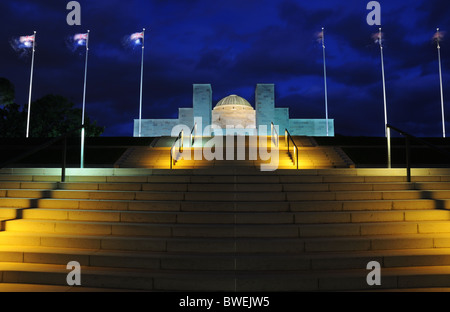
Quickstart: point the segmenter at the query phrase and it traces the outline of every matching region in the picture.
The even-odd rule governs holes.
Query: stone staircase
[[[398,290],[450,288],[450,171],[442,169],[413,169],[413,183],[406,182],[404,169],[334,169],[282,170],[264,172],[238,167],[223,167],[204,170],[114,169],[93,170],[69,169],[66,183],[60,183],[55,169],[23,169],[0,172],[0,290],[28,289],[34,290],[49,286],[52,291],[84,290],[191,291],[337,291],[360,290]],[[70,287],[65,283],[69,270],[65,267],[70,260],[81,263],[81,286]],[[369,272],[365,266],[373,260],[381,264],[381,286],[369,286],[365,280]]]
[[[267,136],[266,140],[260,140],[259,136],[251,143],[248,136],[239,138],[235,137],[233,141],[234,153],[228,154],[225,148],[218,158],[208,160],[203,154],[205,144],[213,138],[207,137],[202,138],[202,144],[195,143],[193,147],[189,147],[189,139],[185,139],[183,155],[190,155],[179,160],[173,168],[176,169],[203,169],[217,167],[234,167],[238,166],[255,168],[259,170],[262,164],[268,164],[271,160],[262,160],[259,151],[256,159],[252,160],[249,154],[249,147],[254,147],[258,152],[262,141],[264,150],[271,151],[271,138]],[[318,146],[313,138],[303,137],[295,137],[294,140],[299,148],[299,164],[301,169],[345,168],[354,167],[354,164],[339,147]],[[156,139],[154,146],[144,147],[134,147],[129,149],[115,164],[115,168],[147,168],[170,169],[170,149],[176,138],[170,138],[164,137]],[[278,169],[295,169],[296,167],[293,160],[289,154],[284,140],[284,136],[279,137],[279,145],[277,153]],[[244,159],[238,157],[238,148],[244,150]],[[227,137],[223,137],[220,141],[225,147],[227,144]],[[175,157],[179,156],[174,152]],[[275,152],[271,155],[274,157]]]

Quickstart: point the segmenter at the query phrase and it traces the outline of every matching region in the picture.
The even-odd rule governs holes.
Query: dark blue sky
[[[91,29],[86,113],[107,128],[103,136],[132,136],[133,120],[139,116],[140,50],[127,49],[122,43],[123,38],[146,27],[146,41],[143,118],[176,118],[180,107],[192,107],[192,83],[212,83],[213,105],[228,94],[238,94],[253,103],[256,83],[275,83],[276,107],[290,107],[290,118],[325,118],[322,49],[315,36],[323,26],[326,30],[329,117],[335,119],[336,134],[360,136],[384,136],[383,99],[379,48],[370,37],[379,29],[366,23],[368,1],[354,0],[341,1],[319,0],[314,1],[232,0],[225,1],[187,0],[80,0],[82,26],[68,26],[66,22],[68,0],[5,0],[0,3],[0,76],[10,79],[16,87],[16,102],[27,105],[30,68],[30,57],[19,57],[8,43],[12,38],[37,32],[37,41],[33,93],[33,101],[49,93],[65,95],[81,108],[84,70],[84,50],[70,51],[65,42],[68,37]],[[380,1],[383,31],[385,35],[384,50],[386,78],[388,117],[390,123],[418,136],[442,136],[437,50],[431,39],[437,27],[450,31],[450,2],[442,0],[393,1]],[[447,128],[450,132],[450,44],[443,38],[442,50],[445,109],[448,117]]]

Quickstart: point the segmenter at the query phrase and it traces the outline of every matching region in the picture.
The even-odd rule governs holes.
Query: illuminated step
[[[126,224],[106,222],[83,222],[51,220],[23,220],[14,220],[5,222],[5,230],[8,231],[39,233],[49,233],[81,235],[123,235],[128,236],[133,235],[140,236],[163,237],[172,237],[172,228],[170,225],[156,224]]]
[[[14,208],[28,208],[33,207],[35,203],[33,199],[19,198],[4,198],[0,197],[0,205],[1,207]]]
[[[368,271],[364,269],[358,270],[343,270],[339,272],[331,271],[326,271],[307,273],[293,272],[291,276],[286,276],[279,272],[257,277],[253,276],[243,277],[237,280],[237,287],[238,291],[296,291],[343,291],[355,289],[366,290],[370,291],[379,290],[407,289],[419,287],[449,287],[450,271],[450,266],[438,266],[434,267],[411,267],[404,269],[390,268],[382,270],[382,282],[380,286],[369,286],[366,280]]]
[[[422,199],[424,200],[367,200],[363,201],[359,200],[345,201],[319,201],[321,200],[313,201],[294,201],[290,202],[290,210],[298,212],[309,211],[309,212],[318,211],[369,211],[376,210],[374,211],[383,210],[403,210],[407,209],[412,210],[435,209],[439,207],[450,207],[450,201],[440,202],[438,203],[434,200]]]
[[[416,189],[421,190],[450,190],[450,183],[448,182],[416,182],[414,185]]]
[[[126,278],[122,285],[111,283],[113,287],[126,287],[130,276],[142,268],[152,281],[150,290],[234,290],[234,285],[241,290],[341,290],[364,289],[367,260],[379,260],[383,267],[383,288],[445,286],[439,278],[447,279],[445,266],[449,265],[450,230],[450,194],[447,176],[416,176],[413,183],[405,183],[404,171],[390,175],[388,170],[291,170],[267,173],[232,167],[211,170],[181,170],[175,173],[161,170],[149,171],[154,175],[122,176],[71,177],[73,182],[63,183],[43,182],[17,181],[5,181],[0,192],[0,213],[15,214],[17,220],[4,222],[6,231],[0,233],[0,263],[15,262],[64,265],[67,259],[89,260],[89,278],[96,278],[96,288],[116,281],[116,275],[124,274]],[[3,270],[3,275],[21,282],[54,283],[40,275],[43,271],[54,278],[60,275],[53,268],[41,266],[31,270],[20,268]],[[432,273],[434,267],[440,268],[440,275]],[[420,269],[413,266],[427,266],[426,270]],[[218,279],[224,280],[222,284],[214,283]],[[144,288],[144,283],[135,288]]]
[[[58,189],[67,190],[104,190],[109,191],[113,190],[126,191],[141,191],[143,184],[141,183],[131,183],[133,182],[127,183],[95,183],[83,182],[85,183],[79,182],[69,182],[65,183],[59,183]]]
[[[36,205],[32,206],[30,200],[20,199],[10,199],[8,207],[12,207],[22,202],[24,208],[38,208],[65,209],[121,210],[138,211],[223,211],[227,212],[234,211],[282,211],[305,212],[328,211],[352,211],[407,210],[429,210],[439,208],[450,208],[450,200],[441,200],[437,202],[429,199],[419,200],[384,200],[372,201],[368,200],[364,201],[295,201],[287,202],[285,201],[261,202],[259,198],[253,201],[224,201],[224,202],[201,200],[203,201],[142,201],[134,200],[130,201],[114,200],[103,200],[99,201],[93,200],[53,199],[39,199]],[[7,199],[0,199],[1,202]]]
[[[16,218],[17,216],[17,210],[19,209],[14,208],[10,208],[0,207],[0,219],[4,220]]]
[[[235,226],[228,224],[174,224],[154,223],[150,224],[140,223],[99,222],[89,221],[43,220],[26,219],[20,220],[6,221],[5,230],[10,231],[23,232],[23,231],[67,234],[102,235],[128,235],[159,237],[323,237],[346,236],[385,235],[428,233],[450,233],[450,221],[390,222],[362,223],[318,224],[305,224],[299,225],[285,224],[278,226],[277,223],[261,225],[260,224],[250,225],[239,224]]]
[[[354,254],[342,253],[326,254],[293,254],[289,255],[277,254],[256,254],[222,255],[218,254],[214,255],[205,254],[191,255],[187,255],[179,254],[170,256],[161,254],[159,256],[161,260],[161,268],[173,270],[230,270],[261,271],[271,271],[275,270],[282,271],[333,270],[344,269],[364,269],[370,261],[377,261],[383,264],[383,268],[390,268],[414,266],[450,266],[450,260],[449,249],[424,249],[420,250],[410,250],[376,251]]]
[[[77,288],[67,285],[63,286],[53,285],[47,285],[19,283],[0,283],[0,292],[13,292],[17,293],[30,292],[41,293],[50,292],[54,293],[77,292],[134,292],[135,290],[120,289],[102,288],[98,287],[92,288],[87,287]]]
[[[198,224],[194,225],[188,224],[148,224],[142,223],[92,222],[49,220],[37,220],[28,219],[20,220],[6,221],[5,230],[8,232],[23,232],[44,233],[94,235],[144,236],[155,237],[260,237],[298,237],[298,226],[285,224],[281,225],[242,225],[238,227],[231,225],[226,225]]]
[[[283,271],[329,270],[344,269],[363,269],[371,261],[377,261],[383,264],[383,268],[390,268],[414,266],[445,266],[450,265],[449,249],[433,249],[409,250],[375,251],[353,255],[346,253],[337,253],[332,255],[312,254],[277,255],[273,254],[242,254],[238,255],[228,254],[212,254],[200,253],[195,255],[185,254],[145,253],[137,253],[106,251],[102,252],[78,249],[73,250],[43,247],[22,247],[22,252],[11,248],[0,248],[1,262],[56,264],[66,264],[70,261],[77,261],[83,266],[115,268],[141,268],[159,270],[185,270],[189,269],[194,271],[215,270],[231,271],[235,270],[258,271],[274,270]]]
[[[359,183],[332,183],[328,182],[304,183],[297,183],[283,183],[283,190],[288,191],[383,191],[406,190],[414,190],[414,185],[411,183],[401,183],[403,182],[391,183],[388,182],[384,183],[373,183],[369,182]]]
[[[276,225],[243,225],[236,227],[229,225],[179,225],[172,228],[174,238],[175,237],[193,238],[204,237],[220,237],[224,238],[241,237],[291,237],[293,238],[298,237],[298,227],[294,225]]]
[[[218,212],[144,212],[119,211],[84,210],[62,209],[28,209],[23,211],[23,219],[46,220],[53,220],[107,222],[138,223],[155,223],[178,224],[205,224],[209,223],[214,224],[253,224],[257,223],[272,224],[294,224],[294,214],[290,213],[278,214],[280,213],[242,213],[238,214],[227,212],[228,213]]]
[[[61,248],[37,246],[2,246],[0,249],[0,263],[5,262],[27,263],[56,264],[66,265],[69,261],[77,261],[83,266],[114,268],[131,268],[158,269],[162,269],[160,258],[167,257],[172,257],[161,253],[155,253],[135,252],[135,253],[116,251],[102,251],[90,249],[70,248]]]
[[[170,200],[183,200],[184,196],[184,192],[151,192],[117,191],[94,191],[64,190],[51,191],[51,198],[68,199],[80,199],[103,200]]]
[[[450,234],[414,234],[412,235],[385,235],[357,237],[310,238],[243,238],[237,239],[234,246],[234,241],[228,241],[213,239],[176,239],[168,240],[167,245],[167,250],[175,252],[203,252],[207,251],[222,252],[255,253],[285,253],[318,252],[322,253],[335,252],[359,252],[383,250],[390,250],[444,248],[450,248]]]
[[[206,211],[215,212],[289,212],[289,202],[271,202],[263,201],[265,202],[256,201],[234,202],[210,202],[206,201],[200,202],[193,201],[191,202],[181,202],[181,211],[190,212],[202,212]]]
[[[53,189],[57,188],[58,184],[59,183],[53,182],[19,182],[13,181],[15,182],[0,182],[0,189]]]
[[[418,233],[418,224],[414,222],[389,222],[387,223],[378,223],[362,224],[358,223],[350,224],[346,223],[338,224],[325,224],[303,225],[299,227],[299,237],[337,237],[354,236],[377,235],[383,235],[416,234]],[[448,229],[443,232],[448,232]]]
[[[88,221],[97,222],[146,223],[183,224],[253,224],[261,223],[264,224],[294,224],[294,213],[265,213],[257,212],[236,214],[231,212],[143,212],[121,211],[80,210],[64,209],[29,209],[23,211],[23,219],[44,220]]]
[[[40,199],[37,204],[37,208],[64,209],[107,210],[119,210],[142,211],[179,211],[181,206],[180,201],[142,201],[134,200],[130,201],[116,200],[84,200],[62,199]]]
[[[239,224],[246,223],[250,224],[255,223],[269,224],[273,223],[322,224],[343,223],[416,221],[450,221],[450,211],[440,210],[418,210],[414,211],[404,210],[389,211],[383,210],[374,210],[366,212],[358,211],[340,212],[307,212],[291,213],[286,209],[270,206],[265,209],[255,209],[242,204],[238,206],[232,205],[203,210],[198,207],[191,212],[187,209],[169,211],[140,211],[106,210],[63,209],[59,208],[47,209],[24,209],[21,214],[24,219],[70,220],[77,221],[135,222],[166,223],[209,223],[220,224],[235,223]],[[0,208],[0,216],[7,219],[16,218],[16,209]]]
[[[185,252],[190,253],[194,252],[231,253],[235,252],[242,253],[259,253],[326,252],[337,252],[389,250],[403,250],[439,248],[450,248],[450,234],[383,235],[358,237],[312,238],[240,238],[236,240],[232,238],[172,238],[124,237],[79,235],[75,236],[64,234],[8,232],[1,232],[0,237],[0,244],[6,246],[36,246],[53,247],[132,251],[175,252]]]
[[[6,283],[39,284],[46,284],[64,286],[68,285],[66,280],[68,272],[66,265],[48,264],[15,263],[11,262],[0,263],[0,269],[3,273],[2,278],[2,282]],[[118,270],[113,269],[89,267],[82,267],[82,278],[84,287],[96,287],[105,288],[105,284],[110,288],[115,288],[153,290],[153,279],[151,274],[136,269]]]
[[[352,237],[330,238],[324,238],[310,239],[305,241],[305,251],[310,252],[350,251],[381,250],[419,249],[436,248],[450,248],[450,235],[443,233],[441,234],[420,234],[398,235],[382,235],[374,236]]]
[[[3,246],[40,246],[47,247],[70,248],[113,250],[134,251],[143,251],[162,252],[166,251],[166,239],[162,238],[134,237],[117,237],[107,236],[85,235],[72,235],[45,233],[15,232],[0,232],[0,244]]]
[[[426,199],[450,199],[450,191],[434,190],[423,191],[415,190],[406,190],[404,191],[345,191],[313,192],[286,192],[287,200],[297,200],[301,201],[306,200],[312,201],[317,200],[391,200]]]
[[[246,191],[228,192],[224,191],[220,192],[196,192],[198,191],[184,192],[142,191],[143,192],[101,191],[79,191],[52,191],[48,193],[35,193],[27,192],[20,194],[15,192],[10,195],[28,197],[35,196],[34,198],[44,202],[48,199],[85,200],[94,200],[141,201],[178,201],[182,200],[215,201],[221,200],[228,201],[249,201],[253,200],[284,201],[286,197],[285,193],[277,192],[254,192]],[[43,195],[46,197],[41,197]],[[20,200],[20,198],[15,199]]]
[[[282,201],[286,200],[286,194],[281,192],[231,192],[227,193],[221,192],[186,192],[184,198],[188,201]]]

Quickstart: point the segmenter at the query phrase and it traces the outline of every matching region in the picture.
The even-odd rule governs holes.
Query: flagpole
[[[445,122],[444,105],[443,88],[442,75],[441,58],[439,38],[439,36],[438,35],[437,40],[438,57],[439,63],[439,67],[440,85],[440,89],[441,103],[442,119],[443,135],[444,139],[446,137]],[[439,28],[437,28],[437,32],[439,33]]]
[[[387,127],[388,123],[387,113],[386,94],[385,78],[384,61],[383,53],[382,36],[382,31],[381,33],[382,28],[380,26],[379,31],[379,40],[380,48],[381,60],[382,74],[383,92],[384,108],[385,130],[385,134],[387,139],[388,151],[388,168],[391,168],[391,159],[390,132],[390,128]]]
[[[82,116],[82,120],[81,141],[81,147],[80,164],[80,168],[84,168],[84,155],[85,135],[85,129],[84,125],[85,123],[85,113],[86,93],[87,74],[88,64],[89,40],[89,36],[90,30],[87,30],[86,47],[85,71],[84,80],[83,99]]]
[[[327,83],[326,64],[325,46],[324,31],[324,27],[322,27],[322,38],[323,56],[324,74],[324,78],[325,98],[325,103],[326,123],[326,131],[328,137],[329,135],[329,131],[328,112],[327,93]]]
[[[34,68],[35,44],[36,38],[36,31],[34,31],[34,35],[32,51],[32,56],[31,69],[30,80],[29,97],[28,106],[27,119],[26,138],[30,137],[29,136],[30,120],[31,105],[32,91],[33,76]]]
[[[143,28],[142,47],[141,67],[141,71],[140,90],[140,99],[139,118],[139,137],[141,137],[142,121],[142,108],[143,88],[143,83],[144,63],[144,59],[145,39],[145,28]]]

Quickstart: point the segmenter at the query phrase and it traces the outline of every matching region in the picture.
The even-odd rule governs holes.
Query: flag
[[[373,39],[375,43],[377,43],[381,44],[383,40],[383,34],[382,32],[378,32],[372,35],[372,39]]]
[[[25,57],[29,55],[31,49],[35,43],[36,39],[35,35],[31,35],[29,36],[25,36],[15,37],[10,40],[10,44],[13,49],[21,56],[19,57]]]
[[[74,40],[77,44],[81,46],[82,45],[86,45],[86,43],[88,39],[88,34],[86,33],[82,34],[76,34],[73,39],[74,39]]]
[[[323,30],[320,32],[316,33],[317,42],[319,43],[323,43],[324,36],[324,32]]]
[[[136,44],[142,44],[142,42],[144,38],[144,33],[142,32],[136,32],[138,33],[134,33],[130,36],[130,40],[134,42]]]
[[[21,43],[30,42],[34,42],[35,38],[35,36],[33,35],[29,36],[21,36],[19,39],[19,40]]]
[[[433,37],[433,41],[438,42],[442,41],[443,37],[444,39],[445,32],[438,31],[440,30],[438,29],[436,33],[435,33]]]
[[[144,33],[142,32],[138,32],[140,33],[135,33],[131,35],[131,40],[141,39],[144,38]]]
[[[28,48],[32,47],[33,43],[35,40],[35,35],[30,35],[32,36],[23,36],[19,37],[19,41],[21,45],[20,47],[23,48]]]

